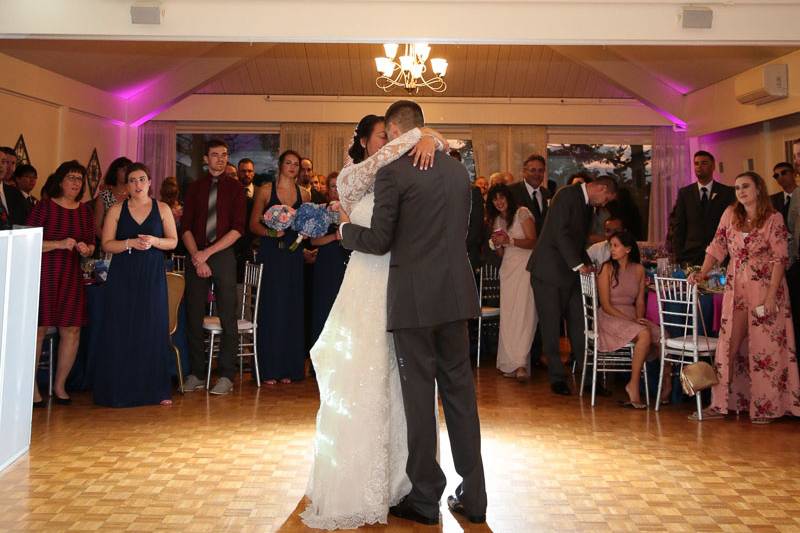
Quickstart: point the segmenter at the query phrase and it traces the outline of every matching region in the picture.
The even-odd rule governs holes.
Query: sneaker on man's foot
[[[229,378],[225,377],[221,377],[210,391],[211,394],[220,395],[224,395],[230,393],[233,389],[233,383]]]
[[[184,381],[184,392],[192,392],[196,390],[205,388],[205,382],[201,380],[192,374],[187,377]]]

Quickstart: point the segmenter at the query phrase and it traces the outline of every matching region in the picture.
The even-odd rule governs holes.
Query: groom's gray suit
[[[446,485],[446,479],[436,460],[437,430],[434,410],[436,381],[441,395],[456,472],[464,479],[455,492],[471,515],[485,514],[486,496],[480,446],[480,429],[469,352],[467,320],[478,316],[479,308],[473,272],[470,266],[465,245],[470,211],[470,186],[466,170],[458,161],[440,154],[430,169],[422,171],[413,166],[411,157],[404,156],[382,168],[377,174],[375,184],[375,203],[370,228],[348,223],[342,227],[342,243],[346,248],[379,255],[391,252],[388,286],[388,330],[393,332],[401,381],[408,431],[409,454],[407,470],[413,488],[405,501],[425,516],[438,518],[439,502]]]

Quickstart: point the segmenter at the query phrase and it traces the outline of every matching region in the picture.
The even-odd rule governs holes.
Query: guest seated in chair
[[[646,284],[645,270],[640,261],[640,253],[635,239],[631,233],[623,231],[614,234],[609,240],[611,257],[602,267],[597,280],[599,304],[597,329],[599,334],[598,349],[605,352],[620,350],[630,343],[634,343],[630,382],[624,387],[629,399],[623,406],[639,409],[647,408],[640,395],[640,375],[646,359],[658,357],[657,345],[660,337],[660,328],[645,318],[646,306],[645,294]],[[661,400],[669,398],[672,386],[667,379]]]
[[[715,365],[719,383],[713,387],[711,405],[702,413],[703,420],[722,418],[730,411],[748,411],[752,423],[765,424],[785,415],[800,416],[800,387],[794,350],[795,340],[785,274],[788,257],[787,243],[788,233],[784,225],[782,215],[773,208],[763,177],[753,172],[744,172],[735,179],[736,202],[725,210],[715,235],[709,246],[700,272],[689,277],[691,282],[703,280],[714,265],[729,257],[718,346],[715,357]],[[696,412],[689,419],[698,419]]]

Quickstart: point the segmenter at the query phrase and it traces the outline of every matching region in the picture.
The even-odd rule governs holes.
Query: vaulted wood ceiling
[[[433,45],[432,57],[445,57],[450,64],[447,77],[448,89],[444,95],[451,97],[483,97],[630,98],[629,94],[610,83],[601,73],[570,60],[546,46],[476,45]],[[375,84],[374,57],[382,54],[382,46],[373,44],[294,44],[253,44],[263,49],[254,58],[245,60],[198,87],[194,92],[216,94],[273,94],[367,96],[384,94]],[[0,40],[0,52],[96,87],[125,97],[158,81],[159,77],[192,59],[229,54],[224,43],[40,40]],[[794,47],[718,46],[615,46],[607,48],[620,60],[634,63],[683,93],[691,92],[793,51]]]

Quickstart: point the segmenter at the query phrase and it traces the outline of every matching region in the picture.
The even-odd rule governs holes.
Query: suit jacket
[[[472,268],[476,270],[482,266],[482,262],[481,258],[484,239],[484,207],[483,198],[480,190],[476,187],[471,187],[471,206],[469,218],[469,225],[466,243],[469,260]]]
[[[517,201],[518,204],[527,207],[534,217],[537,235],[540,235],[543,229],[545,217],[547,216],[548,206],[548,202],[550,198],[550,194],[548,189],[542,186],[539,190],[542,194],[542,209],[539,208],[538,202],[534,202],[527,190],[524,180],[510,185],[509,188]]]
[[[800,246],[800,186],[792,192],[786,227],[787,226],[790,235],[789,244],[789,265],[798,260],[798,249]]]
[[[468,231],[471,197],[469,178],[465,167],[454,158],[436,157],[433,167],[425,171],[415,168],[410,157],[401,157],[379,170],[375,178],[374,207],[370,229],[351,223],[342,226],[342,243],[346,248],[379,255],[391,252],[387,294],[387,329],[425,328],[477,317],[479,309],[475,278],[468,259],[465,243]]]
[[[585,245],[591,223],[592,209],[586,202],[581,185],[561,187],[551,202],[543,229],[537,240],[536,247],[528,263],[528,269],[532,274],[534,280],[553,284],[560,287],[568,287],[577,281],[577,275],[573,269],[582,263],[588,266],[591,262],[586,254]]]
[[[784,192],[783,190],[770,196],[773,207],[775,210],[783,215],[784,223],[788,228],[788,220],[789,210],[788,208],[784,210]]]
[[[27,217],[31,209],[30,205],[26,200],[22,193],[15,187],[5,184],[2,184],[6,202],[6,206],[9,212],[9,220],[11,224],[20,225],[25,225]]]
[[[714,181],[711,186],[709,203],[704,213],[701,208],[699,187],[696,182],[681,188],[678,194],[675,209],[675,229],[674,238],[676,258],[680,262],[687,262],[691,264],[702,264],[706,248],[713,238],[724,210],[735,201],[735,193],[733,188]]]

